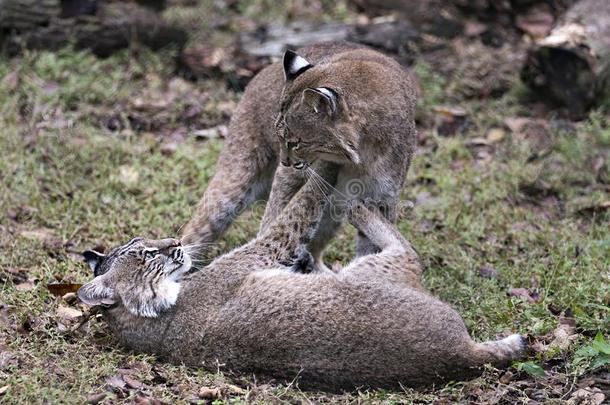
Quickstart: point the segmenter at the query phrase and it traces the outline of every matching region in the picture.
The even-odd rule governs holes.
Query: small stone
[[[102,392],[103,393],[92,394],[88,395],[86,399],[87,403],[92,404],[97,404],[101,402],[106,398],[107,394]]]

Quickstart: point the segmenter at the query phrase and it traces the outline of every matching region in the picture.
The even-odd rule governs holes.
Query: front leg
[[[263,218],[261,222],[259,233],[264,232],[271,223],[275,220],[292,198],[305,183],[306,177],[304,171],[281,165],[276,170],[270,195],[268,200]]]
[[[308,252],[306,245],[302,245],[297,248],[295,253],[290,260],[279,263],[287,267],[289,271],[294,273],[309,274],[315,271],[315,264],[313,256]]]
[[[311,178],[290,201],[281,213],[261,231],[251,245],[262,256],[267,256],[269,263],[277,264],[289,260],[300,245],[308,244],[314,234],[328,203],[328,196],[329,190]],[[331,182],[335,182],[338,171],[338,167],[334,165],[325,165],[319,173]]]

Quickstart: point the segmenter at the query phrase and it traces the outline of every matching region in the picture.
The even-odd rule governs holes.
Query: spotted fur
[[[305,389],[349,390],[365,387],[395,387],[429,385],[453,379],[462,379],[475,374],[486,362],[499,366],[519,357],[525,348],[525,340],[519,335],[496,341],[477,343],[471,339],[459,314],[447,305],[426,292],[420,284],[421,266],[416,252],[395,227],[381,215],[359,203],[349,209],[349,221],[381,251],[358,258],[339,272],[317,272],[310,274],[290,271],[291,266],[307,268],[312,260],[304,247],[312,236],[324,210],[324,193],[309,181],[295,196],[274,222],[249,243],[215,259],[210,265],[183,277],[177,302],[154,319],[136,315],[121,302],[105,311],[108,324],[124,344],[133,350],[152,353],[168,361],[217,371],[223,369],[293,382]],[[116,263],[108,273],[129,273],[128,262],[122,268]],[[123,286],[137,291],[138,285]]]

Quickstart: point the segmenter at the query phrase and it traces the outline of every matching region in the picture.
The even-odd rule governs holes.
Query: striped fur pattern
[[[150,240],[138,237],[125,244],[114,249],[106,255],[97,252],[89,251],[85,252],[84,256],[94,273],[95,278],[80,289],[78,294],[82,301],[91,305],[113,305],[120,301],[132,314],[144,317],[156,317],[163,311],[175,304],[180,290],[180,279],[191,267],[191,259],[177,239]]]

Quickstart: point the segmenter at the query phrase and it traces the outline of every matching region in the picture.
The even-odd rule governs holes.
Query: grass
[[[109,247],[140,234],[157,237],[177,234],[190,215],[213,172],[222,140],[202,142],[188,137],[169,155],[161,148],[173,132],[184,125],[179,116],[182,106],[168,105],[152,131],[107,127],[105,116],[120,106],[118,114],[128,118],[135,112],[129,101],[146,94],[161,92],[171,79],[170,55],[125,51],[102,61],[86,53],[66,50],[57,53],[31,52],[0,65],[0,167],[0,284],[2,303],[0,317],[0,403],[81,403],[91,394],[106,393],[108,401],[129,402],[143,396],[176,403],[195,401],[201,387],[220,388],[215,403],[272,402],[402,403],[444,401],[454,402],[489,401],[510,389],[509,402],[569,397],[576,387],[570,383],[599,375],[603,367],[587,348],[610,336],[610,238],[608,209],[597,208],[609,200],[610,123],[604,111],[593,111],[587,120],[570,126],[570,130],[557,130],[551,125],[552,145],[540,152],[536,143],[506,129],[503,139],[479,144],[491,127],[501,127],[505,118],[529,114],[530,108],[522,104],[518,89],[494,100],[462,102],[472,124],[465,133],[441,138],[427,122],[434,120],[429,108],[442,102],[444,78],[434,74],[429,66],[420,63],[415,67],[425,93],[418,113],[425,138],[410,172],[402,198],[415,202],[414,210],[406,210],[398,226],[417,248],[426,265],[425,286],[455,307],[462,315],[475,339],[485,339],[512,332],[528,333],[533,341],[550,347],[545,350],[536,345],[527,363],[514,364],[509,382],[501,382],[505,372],[489,368],[479,379],[421,391],[386,392],[377,391],[332,395],[300,392],[295,386],[257,382],[248,377],[224,375],[158,363],[153,357],[128,353],[116,345],[100,320],[92,319],[76,332],[67,331],[56,309],[69,304],[49,294],[45,286],[51,282],[85,282],[91,276],[75,252],[95,246]],[[223,84],[210,81],[185,85],[188,92],[205,91],[211,93],[196,121],[185,130],[221,123],[228,119],[215,107],[235,101],[239,95],[221,89]],[[218,254],[247,241],[256,232],[257,216],[245,214],[212,252]],[[353,253],[353,229],[343,231],[326,253],[328,261],[348,262]],[[553,332],[567,319],[574,328],[569,346],[552,348]],[[113,388],[108,378],[123,373],[146,385],[139,388]],[[532,300],[507,294],[513,288],[526,289]],[[478,273],[482,267],[495,269],[498,277],[484,278]],[[532,364],[545,370],[546,377],[531,377]],[[591,165],[600,155],[606,166]]]

